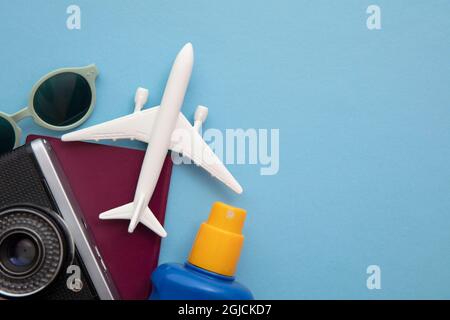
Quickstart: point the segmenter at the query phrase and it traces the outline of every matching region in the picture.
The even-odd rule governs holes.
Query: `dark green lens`
[[[0,118],[0,154],[5,152],[10,151],[14,148],[16,138],[14,129],[10,122],[5,119],[1,117]]]
[[[70,72],[64,72],[56,75],[48,79],[41,84],[37,90],[33,99],[34,109],[38,116],[45,122],[54,126],[68,126],[77,122],[83,118],[89,110],[92,98],[92,93],[89,84],[85,78],[78,74]]]

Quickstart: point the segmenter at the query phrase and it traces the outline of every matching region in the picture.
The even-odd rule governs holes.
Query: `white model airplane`
[[[208,109],[205,107],[199,106],[195,114],[195,122],[193,127],[180,111],[190,79],[192,70],[194,57],[192,44],[188,43],[182,49],[177,56],[171,70],[160,105],[146,110],[142,109],[148,98],[148,90],[139,87],[136,93],[134,113],[108,122],[67,134],[62,137],[63,141],[99,140],[106,139],[134,139],[148,143],[148,146],[143,163],[133,202],[100,214],[100,219],[130,219],[128,232],[132,233],[140,222],[162,237],[166,237],[167,233],[148,207],[151,198],[155,189],[167,152],[171,150],[191,159],[237,193],[242,193],[243,189],[205,142],[199,133],[199,129],[206,118]],[[181,132],[184,139],[174,133],[177,131]]]

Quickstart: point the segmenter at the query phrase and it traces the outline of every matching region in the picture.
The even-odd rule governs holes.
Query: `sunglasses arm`
[[[17,122],[27,117],[31,116],[31,114],[28,107],[26,107],[15,113],[10,117],[16,122]]]

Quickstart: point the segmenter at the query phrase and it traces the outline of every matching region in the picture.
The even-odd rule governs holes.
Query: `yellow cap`
[[[202,223],[191,251],[188,261],[192,264],[203,269],[223,275],[232,277],[235,273],[244,239],[242,232],[246,215],[246,211],[217,201],[212,207],[208,221]]]

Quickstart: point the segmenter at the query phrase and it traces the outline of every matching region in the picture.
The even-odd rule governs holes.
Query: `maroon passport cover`
[[[144,156],[144,151],[82,142],[63,142],[58,139],[42,136],[31,135],[27,137],[27,142],[40,138],[45,138],[52,146],[66,175],[75,196],[92,231],[98,247],[117,287],[122,299],[147,299],[151,291],[150,278],[152,272],[157,267],[161,238],[141,224],[132,235],[127,232],[129,220],[115,220],[101,221],[98,217],[100,213],[133,201],[135,190]],[[165,161],[157,186],[149,206],[159,220],[163,225],[170,182],[172,167],[172,162],[169,155]]]

